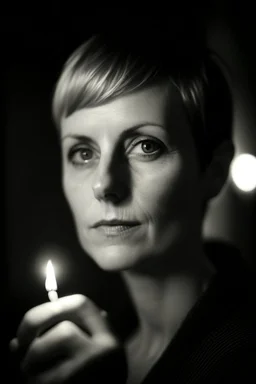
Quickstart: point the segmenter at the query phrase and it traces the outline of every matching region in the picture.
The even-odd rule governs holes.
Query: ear
[[[217,196],[221,191],[228,178],[230,165],[232,160],[234,156],[235,150],[233,142],[228,140],[222,143],[215,149],[210,163],[202,175],[202,197],[205,202]]]

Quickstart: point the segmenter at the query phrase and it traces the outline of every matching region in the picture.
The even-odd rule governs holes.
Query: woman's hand
[[[30,382],[38,384],[69,383],[80,381],[88,384],[104,380],[120,384],[125,383],[127,375],[125,354],[117,339],[113,334],[106,318],[98,307],[89,299],[82,295],[77,294],[61,298],[54,302],[47,302],[28,311],[21,322],[17,332],[17,338],[13,339],[10,344],[11,349],[19,353],[21,357],[20,363],[21,369]]]

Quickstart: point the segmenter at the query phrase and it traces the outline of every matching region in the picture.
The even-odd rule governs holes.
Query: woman
[[[26,313],[11,344],[12,349],[21,354],[21,368],[28,378],[37,383],[94,382],[104,379],[112,382],[133,384],[169,381],[173,383],[216,383],[225,382],[248,373],[250,358],[255,357],[254,330],[251,318],[247,314],[245,284],[237,289],[238,274],[227,271],[223,264],[206,256],[202,238],[202,224],[208,202],[220,192],[228,176],[229,166],[234,154],[231,132],[232,122],[232,107],[228,87],[213,55],[201,50],[195,55],[173,46],[167,48],[167,42],[121,35],[117,36],[103,34],[94,36],[74,52],[65,65],[57,84],[53,100],[53,114],[59,133],[62,151],[63,177],[63,189],[72,212],[81,246],[103,270],[121,273],[130,293],[138,319],[138,324],[129,338],[121,342],[114,331],[109,319],[90,299],[78,294],[40,305]]]

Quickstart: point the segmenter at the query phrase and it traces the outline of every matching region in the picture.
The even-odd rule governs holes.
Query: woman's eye
[[[75,148],[70,150],[68,154],[69,161],[73,163],[75,165],[83,165],[88,163],[93,157],[93,152],[90,148],[86,148],[82,147],[84,148]]]
[[[141,148],[146,154],[150,154],[156,152],[158,149],[159,151],[159,145],[155,142],[148,140],[145,141],[141,143]]]
[[[163,152],[163,145],[153,140],[149,139],[145,139],[136,142],[132,144],[133,149],[132,152],[139,155],[146,157],[151,157],[159,155],[162,150]]]

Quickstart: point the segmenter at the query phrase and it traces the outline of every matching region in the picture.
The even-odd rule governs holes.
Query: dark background
[[[5,321],[4,332],[7,342],[15,335],[17,326],[25,312],[30,308],[48,300],[44,285],[44,270],[47,261],[50,257],[54,263],[60,296],[79,292],[88,295],[103,307],[109,310],[118,310],[120,316],[126,317],[127,302],[124,296],[124,288],[118,276],[101,272],[81,250],[76,237],[71,216],[61,191],[61,174],[59,149],[57,135],[51,119],[51,98],[54,84],[64,61],[72,51],[93,32],[114,25],[115,21],[135,14],[136,10],[130,8],[114,9],[107,8],[93,9],[65,8],[63,4],[55,3],[46,9],[41,5],[34,9],[30,7],[17,9],[16,5],[7,13],[6,42],[6,53],[3,60],[6,65],[5,78],[6,89],[4,103],[6,107],[5,138],[5,175],[6,249],[4,261],[3,275],[7,277],[4,288],[6,303],[3,313]],[[213,31],[210,41],[231,67],[237,109],[234,134],[238,152],[249,152],[256,155],[256,116],[255,112],[256,92],[256,60],[254,56],[256,31],[252,9],[247,2],[224,2],[208,3],[212,6],[202,11],[212,23]],[[247,195],[238,192],[229,180],[227,186],[218,200],[213,204],[206,227],[206,237],[228,241],[234,244],[242,250],[244,258],[255,268],[256,231],[255,204],[255,193]],[[170,14],[170,22],[183,15],[173,10]]]

